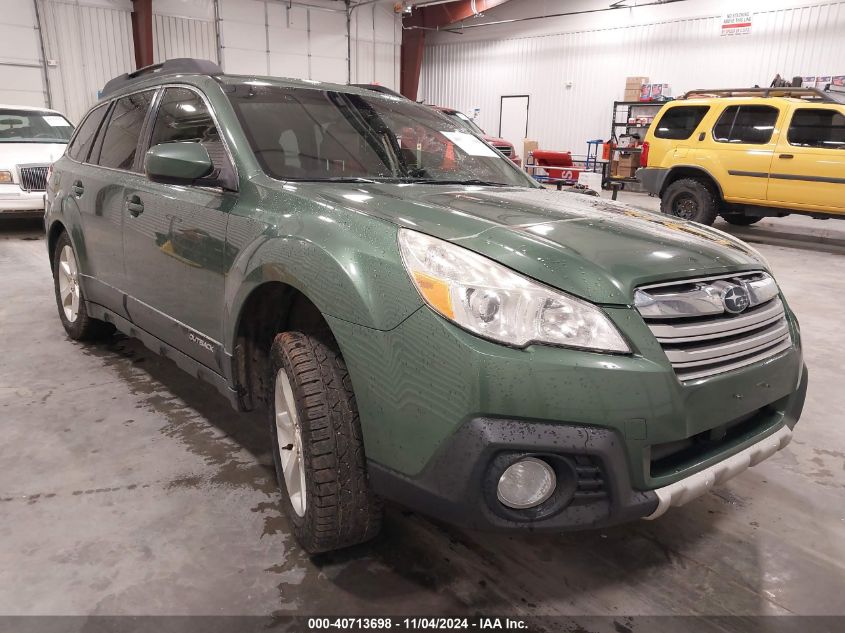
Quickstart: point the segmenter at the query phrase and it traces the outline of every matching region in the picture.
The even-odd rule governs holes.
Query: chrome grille
[[[757,272],[659,284],[640,288],[635,293],[635,306],[662,347],[680,381],[689,381],[723,373],[767,359],[791,347],[791,339],[783,305],[774,279],[766,273]],[[734,314],[727,310],[725,298],[734,294],[738,287],[745,292],[740,294],[747,298],[747,307]],[[739,306],[729,301],[728,306],[736,310]]]
[[[503,154],[509,158],[512,154],[512,147],[508,145],[494,145],[495,148]]]
[[[27,191],[42,191],[46,190],[46,185],[48,166],[28,166],[19,168],[20,178],[20,188]]]

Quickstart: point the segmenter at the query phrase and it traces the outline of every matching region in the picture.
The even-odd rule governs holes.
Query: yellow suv
[[[750,225],[767,216],[781,217],[794,212],[822,218],[845,217],[845,96],[812,89],[759,89],[693,91],[678,100],[666,104],[657,115],[646,136],[637,177],[648,192],[661,196],[661,212],[710,225],[720,215],[731,224]]]

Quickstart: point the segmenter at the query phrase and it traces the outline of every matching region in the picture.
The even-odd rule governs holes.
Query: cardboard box
[[[830,90],[837,92],[845,92],[845,75],[841,75],[839,76],[832,76],[830,84]]]
[[[817,76],[816,81],[815,88],[822,90],[825,90],[831,84],[832,78],[831,76]]]
[[[818,78],[815,76],[806,76],[802,78],[802,88],[815,88]]]
[[[639,153],[630,153],[628,154],[624,154],[620,157],[619,161],[619,165],[620,169],[624,168],[639,167]]]
[[[632,102],[640,100],[640,87],[634,88],[625,88],[623,100],[627,102]]]
[[[523,152],[521,156],[524,163],[529,161],[528,160],[531,152],[539,148],[539,144],[537,140],[524,139],[523,144]]]
[[[649,78],[642,76],[636,76],[632,77],[626,77],[626,88],[635,88],[639,89],[641,85],[649,83]]]

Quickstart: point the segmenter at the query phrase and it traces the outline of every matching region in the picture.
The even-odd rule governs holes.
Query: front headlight
[[[415,285],[426,303],[439,314],[456,324],[480,336],[513,346],[523,347],[532,342],[611,352],[630,352],[630,348],[612,322],[598,307],[522,276],[487,258],[448,242],[406,229],[399,229],[399,243],[403,262]]]
[[[11,171],[0,171],[0,184],[6,184],[13,183],[13,179]]]

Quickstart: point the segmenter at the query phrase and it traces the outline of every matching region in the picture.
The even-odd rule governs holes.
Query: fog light
[[[536,458],[528,457],[514,463],[507,468],[500,477],[497,488],[497,496],[499,501],[506,506],[516,509],[525,509],[537,506],[547,500],[555,490],[556,480],[554,471],[546,462]]]

